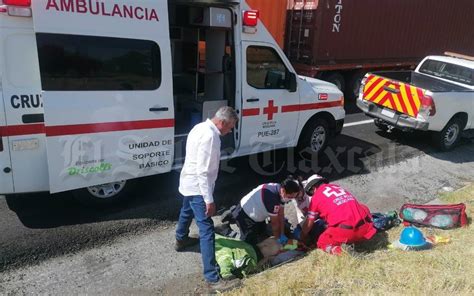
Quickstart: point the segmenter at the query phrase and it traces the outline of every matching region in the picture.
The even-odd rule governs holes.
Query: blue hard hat
[[[418,228],[410,226],[411,227],[406,227],[401,233],[399,242],[402,244],[409,246],[422,246],[426,244],[427,243],[425,238],[423,234]]]

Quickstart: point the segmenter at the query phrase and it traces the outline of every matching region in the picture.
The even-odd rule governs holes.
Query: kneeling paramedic
[[[273,183],[261,184],[241,199],[240,203],[233,209],[231,214],[233,222],[239,227],[240,233],[240,239],[255,246],[259,241],[259,237],[266,233],[266,226],[265,219],[270,218],[272,233],[274,237],[278,239],[281,244],[285,244],[288,240],[284,233],[284,204],[295,198],[301,189],[301,183],[289,175],[281,184]]]
[[[312,196],[309,207],[306,220],[303,224],[301,235],[301,240],[305,241],[309,233],[314,225],[314,221],[319,218],[325,221],[327,225],[326,229],[318,238],[316,243],[317,247],[331,254],[341,254],[342,250],[341,245],[355,243],[371,239],[376,232],[372,222],[372,218],[368,207],[358,202],[356,198],[349,192],[337,185],[328,183],[326,179],[318,175],[314,175],[310,184],[312,188],[308,191]]]

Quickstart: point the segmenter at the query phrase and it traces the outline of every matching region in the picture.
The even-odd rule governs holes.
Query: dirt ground
[[[173,295],[192,294],[203,285],[199,248],[183,253],[177,253],[173,250],[174,238],[174,225],[170,223],[157,230],[140,235],[126,236],[100,247],[50,259],[32,266],[7,271],[0,275],[0,295],[36,295],[40,294],[57,295],[82,294],[105,295],[155,295],[160,294]],[[452,153],[444,154],[424,155],[385,167],[368,166],[371,172],[361,175],[356,175],[335,181],[351,192],[374,211],[398,210],[404,202],[426,203],[436,198],[439,192],[448,191],[462,187],[468,181],[474,180],[474,145],[466,145]]]

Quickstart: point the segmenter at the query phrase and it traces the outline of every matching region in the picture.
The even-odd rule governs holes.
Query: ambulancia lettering
[[[159,21],[157,13],[155,9],[131,5],[119,4],[114,4],[105,1],[89,0],[48,0],[46,7],[46,10],[55,10],[59,12],[64,12],[88,14],[106,16],[152,21]]]

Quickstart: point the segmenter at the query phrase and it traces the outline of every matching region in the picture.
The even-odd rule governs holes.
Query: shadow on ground
[[[331,180],[335,180],[355,174],[368,173],[364,160],[369,156],[381,152],[381,149],[367,142],[344,135],[339,135],[324,152],[319,155],[293,149],[284,149],[237,158],[221,162],[221,170],[216,185],[215,196],[218,208],[226,207],[233,204],[259,184],[269,182],[279,182],[290,173],[305,178],[314,173],[323,174]],[[167,221],[176,221],[181,204],[178,195],[179,172],[172,172],[146,178],[139,183],[127,203],[104,209],[88,208],[80,204],[73,199],[70,193],[65,193],[53,195],[45,194],[38,194],[6,197],[9,209],[15,212],[22,224],[26,227],[36,229],[43,229],[54,228],[67,225],[74,225],[117,220],[148,219]]]

